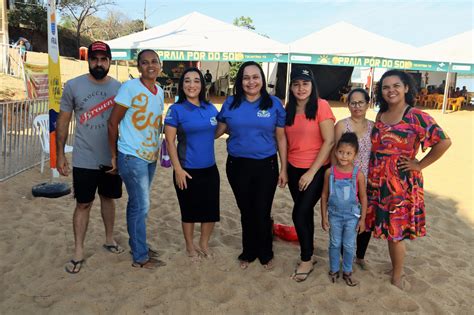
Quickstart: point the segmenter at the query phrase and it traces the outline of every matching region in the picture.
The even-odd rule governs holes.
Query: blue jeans
[[[341,209],[334,210],[329,208],[330,239],[329,246],[330,270],[332,272],[338,272],[340,268],[340,261],[341,245],[343,249],[343,257],[342,266],[343,272],[348,273],[352,272],[352,263],[355,251],[355,241],[357,234],[356,230],[359,220],[353,213],[352,209],[345,210]]]
[[[133,261],[142,263],[148,260],[148,248],[146,238],[146,220],[150,205],[150,188],[156,167],[156,162],[151,163],[132,155],[128,155],[118,152],[118,165],[119,173],[126,187],[129,198],[127,204],[127,227],[129,235],[129,243],[132,253]]]

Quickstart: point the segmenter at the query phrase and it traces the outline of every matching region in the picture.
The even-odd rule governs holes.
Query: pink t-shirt
[[[335,180],[351,179],[352,177],[352,172],[343,172],[338,170],[337,167],[334,167],[334,172],[333,172]],[[358,185],[356,181],[356,192],[358,199]],[[360,167],[357,171],[356,178],[356,180],[358,175],[361,171],[361,170]]]
[[[308,120],[304,113],[296,114],[293,126],[285,126],[285,130],[288,144],[288,162],[295,167],[300,168],[310,168],[317,156],[323,143],[323,139],[321,133],[319,124],[323,121],[329,119],[336,121],[329,104],[325,99],[318,99],[318,110],[315,120]],[[329,163],[329,158],[328,160],[325,164]]]

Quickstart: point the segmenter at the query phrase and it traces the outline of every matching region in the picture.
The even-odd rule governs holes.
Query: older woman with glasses
[[[348,106],[351,116],[341,120],[335,125],[335,132],[336,144],[344,132],[354,132],[357,136],[359,145],[359,149],[354,163],[363,173],[367,183],[368,170],[371,147],[371,134],[374,123],[373,121],[366,119],[366,113],[369,105],[370,97],[366,90],[361,88],[357,88],[350,91],[348,95]],[[371,231],[358,234],[357,238],[356,263],[363,270],[368,269],[364,259],[365,253],[369,243],[371,235]],[[332,158],[333,165],[335,161],[335,157],[333,153]]]

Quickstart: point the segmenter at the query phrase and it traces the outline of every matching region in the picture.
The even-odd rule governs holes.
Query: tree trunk
[[[76,54],[78,55],[76,55],[79,60],[80,58],[79,54],[80,42],[80,38],[81,40],[80,35],[81,37],[80,32],[80,26],[78,26],[76,32]]]

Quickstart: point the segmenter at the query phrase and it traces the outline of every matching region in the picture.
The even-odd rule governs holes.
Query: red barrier
[[[79,50],[79,59],[82,60],[87,60],[88,58],[88,48],[86,47],[80,47]]]
[[[289,241],[298,241],[298,239],[296,231],[294,226],[290,226],[279,224],[273,224],[273,234],[284,240]]]

